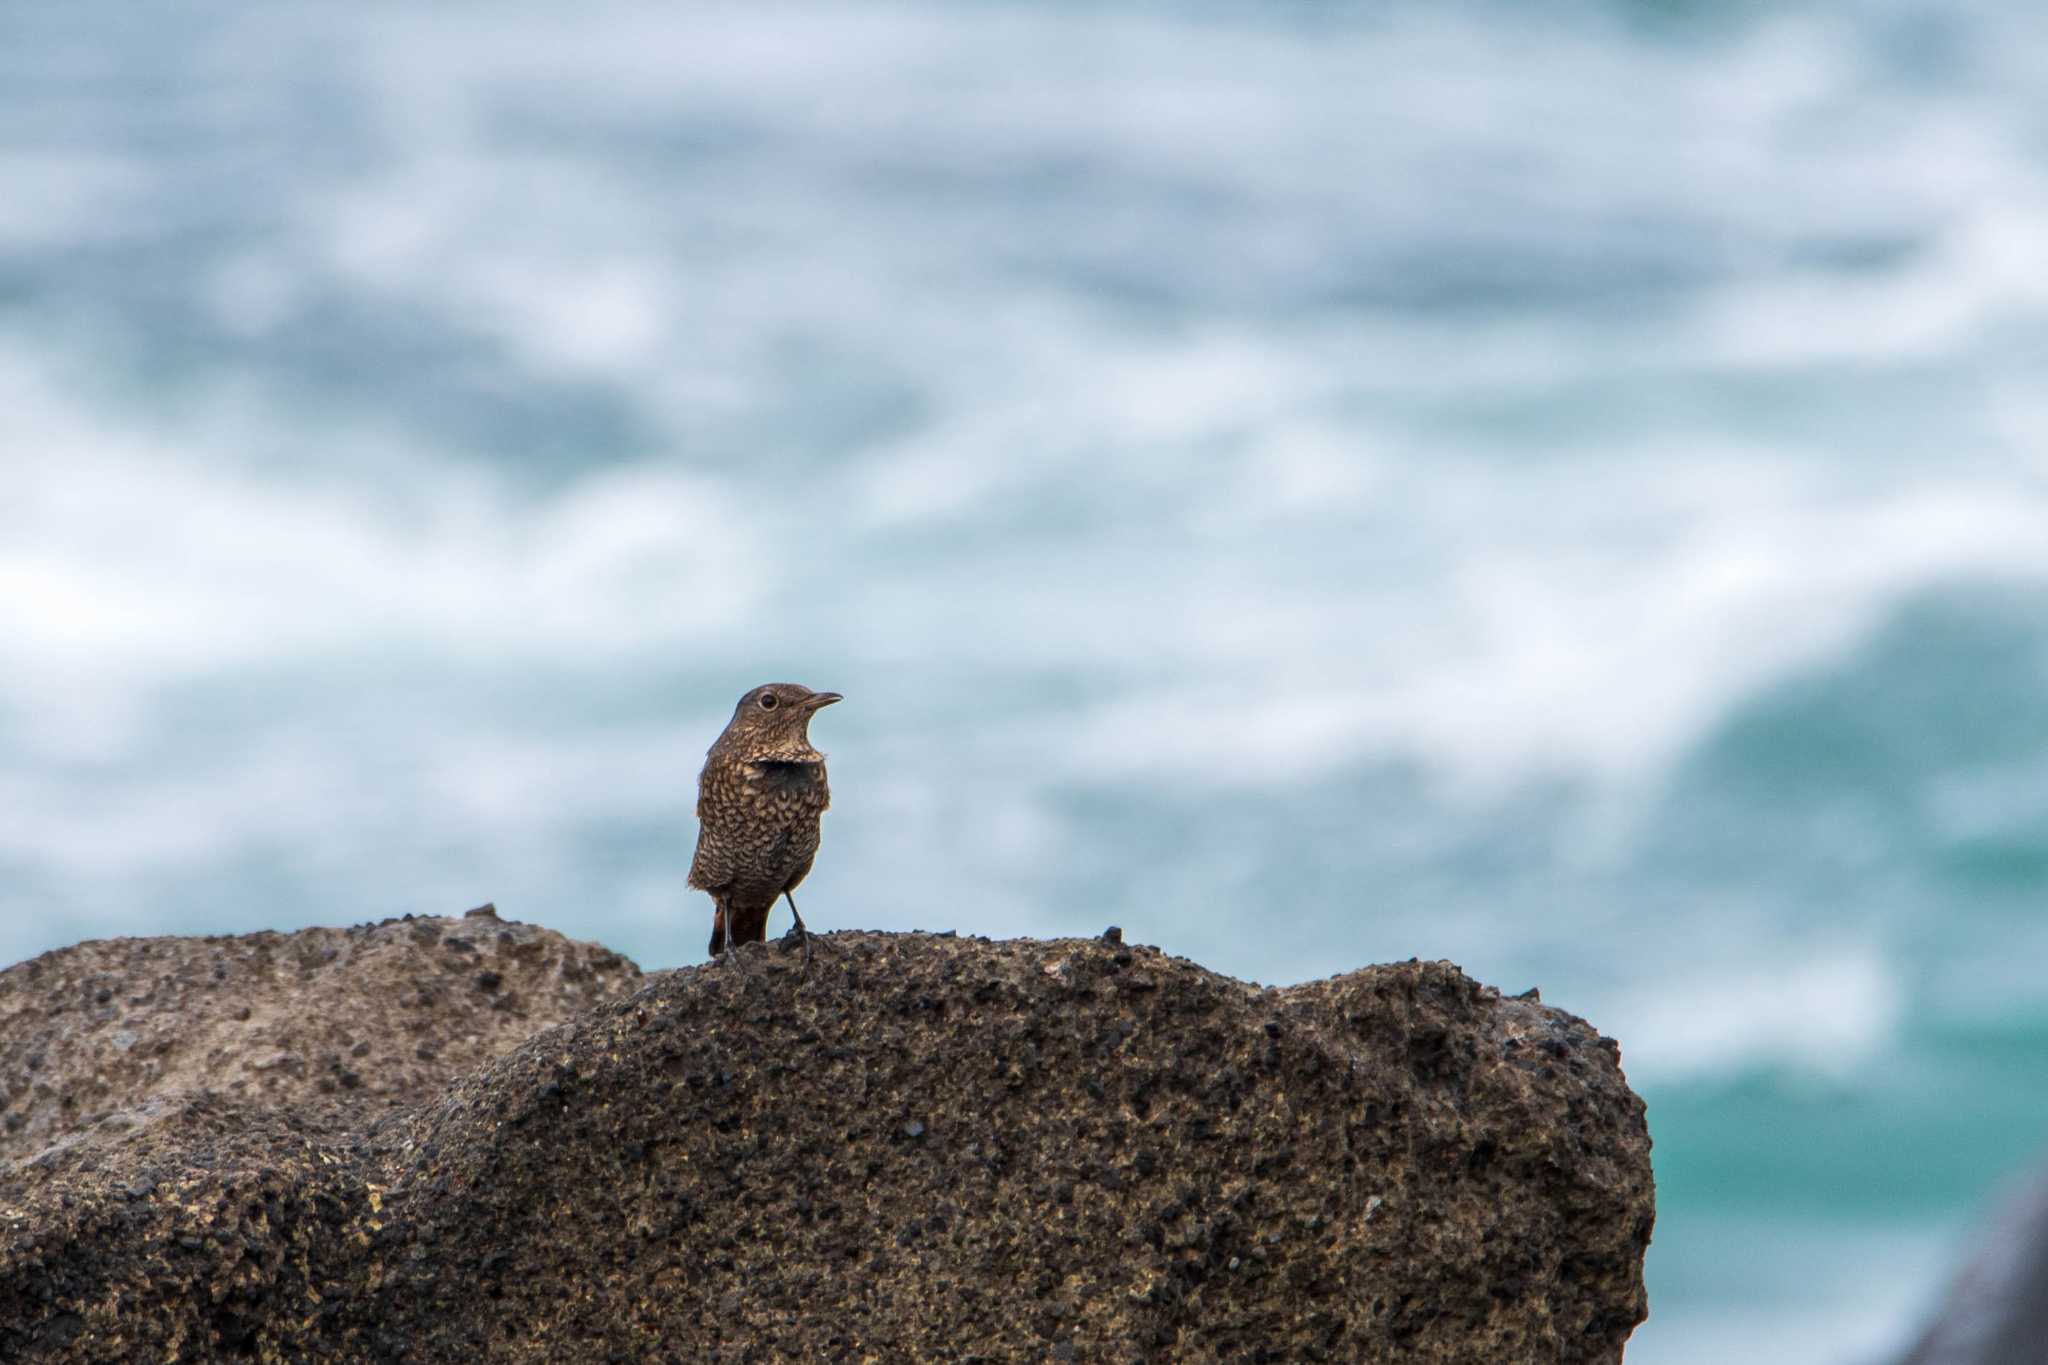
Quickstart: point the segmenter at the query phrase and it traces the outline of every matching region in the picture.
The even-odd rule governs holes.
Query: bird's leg
[[[795,905],[792,894],[786,889],[783,894],[792,912],[794,924],[783,936],[784,947],[793,939],[801,949],[803,963],[807,967],[811,959],[813,935],[807,930]]]
[[[721,909],[719,919],[722,930],[723,943],[717,959],[720,965],[739,966],[740,960],[732,934],[732,916],[729,909]]]

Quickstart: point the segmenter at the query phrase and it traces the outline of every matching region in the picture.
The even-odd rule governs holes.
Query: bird
[[[810,937],[791,894],[810,871],[820,843],[820,818],[830,801],[824,755],[811,746],[807,725],[819,710],[843,699],[841,694],[790,683],[767,683],[749,690],[739,700],[729,723],[711,746],[699,778],[697,809],[700,829],[687,884],[710,894],[715,906],[709,952],[724,962],[736,944],[764,941],[768,917],[778,897],[787,899],[795,921],[787,936],[802,944],[808,961]]]

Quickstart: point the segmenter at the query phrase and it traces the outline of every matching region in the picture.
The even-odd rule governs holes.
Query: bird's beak
[[[813,711],[837,702],[843,699],[841,694],[827,691],[812,693],[800,703],[806,710]]]

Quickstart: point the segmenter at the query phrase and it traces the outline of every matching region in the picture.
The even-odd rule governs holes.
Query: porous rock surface
[[[350,1121],[424,1099],[538,1031],[642,985],[638,967],[602,946],[571,941],[545,928],[500,920],[493,906],[482,906],[459,918],[409,917],[365,925],[237,936],[130,938],[82,942],[0,971],[0,1163],[36,1154],[57,1141],[95,1140],[126,1126],[135,1107],[182,1093],[212,1090],[224,1098]]]
[[[1103,940],[991,942],[930,935],[832,934],[808,969],[773,945],[744,949],[738,965],[671,972],[544,1032],[409,1106],[371,1102],[367,1084],[314,1096],[314,1112],[276,1095],[208,1091],[147,1106],[97,1142],[56,1144],[0,1173],[0,1358],[29,1360],[590,1361],[1615,1361],[1646,1307],[1641,1273],[1654,1207],[1644,1108],[1623,1081],[1616,1046],[1574,1016],[1474,984],[1449,964],[1407,962],[1277,991],[1247,986],[1149,949]],[[404,1033],[397,1004],[355,1025],[372,1042]]]

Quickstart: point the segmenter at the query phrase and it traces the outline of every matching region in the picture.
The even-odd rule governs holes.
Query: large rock
[[[534,926],[500,921],[487,905],[459,919],[409,917],[380,924],[231,937],[118,939],[82,943],[0,971],[0,1163],[34,1154],[58,1140],[88,1140],[127,1125],[126,1112],[147,1101],[195,1091],[348,1122],[425,1099],[538,1031],[642,985],[639,968],[611,951]]]
[[[1919,1339],[1905,1356],[1900,1365],[2039,1365],[2048,1351],[2048,1167],[2002,1192],[1996,1211],[1974,1235],[1969,1256]]]
[[[916,935],[835,934],[807,971],[772,947],[746,950],[738,967],[681,970],[547,1031],[419,1104],[337,1120],[253,1095],[194,1094],[129,1111],[119,1132],[50,1148],[0,1178],[0,1359],[213,1359],[473,1361],[924,1360],[1616,1361],[1646,1306],[1640,1269],[1653,1218],[1648,1133],[1613,1044],[1571,1015],[1479,986],[1445,963],[1383,966],[1291,989],[1263,991],[1115,941],[991,942]],[[356,1023],[372,1042],[403,1033],[402,1009]],[[344,1110],[367,1086],[316,1097]]]

